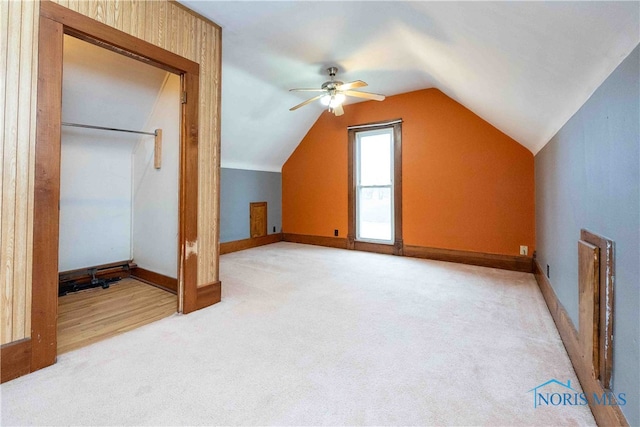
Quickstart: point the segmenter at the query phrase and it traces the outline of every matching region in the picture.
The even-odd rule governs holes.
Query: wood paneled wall
[[[3,73],[0,91],[0,121],[2,140],[2,161],[0,165],[2,195],[0,199],[1,225],[1,255],[0,270],[1,300],[1,343],[9,343],[30,336],[31,270],[33,215],[33,195],[37,67],[37,35],[39,2],[0,2],[0,69]],[[218,281],[219,168],[220,148],[220,125],[219,120],[221,64],[221,31],[218,26],[197,16],[176,3],[164,0],[160,1],[54,0],[58,4],[196,62],[200,65],[199,156],[199,201],[198,240],[192,247],[198,254],[198,287]]]
[[[37,70],[37,36],[39,4],[35,2],[4,2],[0,3],[0,68],[3,80],[0,86],[0,120],[2,144],[2,160],[0,164],[0,172],[2,195],[0,199],[1,230],[0,234],[1,340],[2,344],[30,336],[31,322],[31,274],[33,215],[33,192],[36,102]]]

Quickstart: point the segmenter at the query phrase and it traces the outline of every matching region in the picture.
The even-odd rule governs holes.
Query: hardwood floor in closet
[[[113,284],[107,289],[95,288],[59,297],[58,316],[58,329],[57,352],[61,354],[102,340],[169,316],[177,311],[177,296],[171,293],[131,278],[127,278]]]

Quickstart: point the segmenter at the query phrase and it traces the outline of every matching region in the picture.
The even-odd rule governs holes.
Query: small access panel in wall
[[[267,235],[267,202],[255,202],[250,204],[250,237],[252,238],[259,237]]]
[[[605,390],[611,390],[613,351],[613,313],[614,269],[614,243],[610,240],[583,229],[578,244],[579,316],[579,338],[583,356],[586,365],[592,368],[593,377],[599,380]]]

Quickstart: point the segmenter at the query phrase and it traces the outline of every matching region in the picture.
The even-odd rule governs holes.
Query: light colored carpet
[[[532,275],[494,269],[286,243],[276,244],[221,256],[223,302],[187,316],[176,315],[113,338],[60,356],[56,365],[2,385],[2,425],[213,425],[218,424],[375,425],[595,425],[588,407],[533,407],[533,395],[526,391],[552,378],[580,386]]]

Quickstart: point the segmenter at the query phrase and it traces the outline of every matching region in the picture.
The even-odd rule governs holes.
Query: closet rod
[[[104,127],[91,125],[78,124],[74,123],[62,122],[62,126],[76,127],[94,129],[110,131],[123,132],[129,133],[140,134],[155,136],[157,135],[157,131],[155,132],[147,132],[131,130]]]

